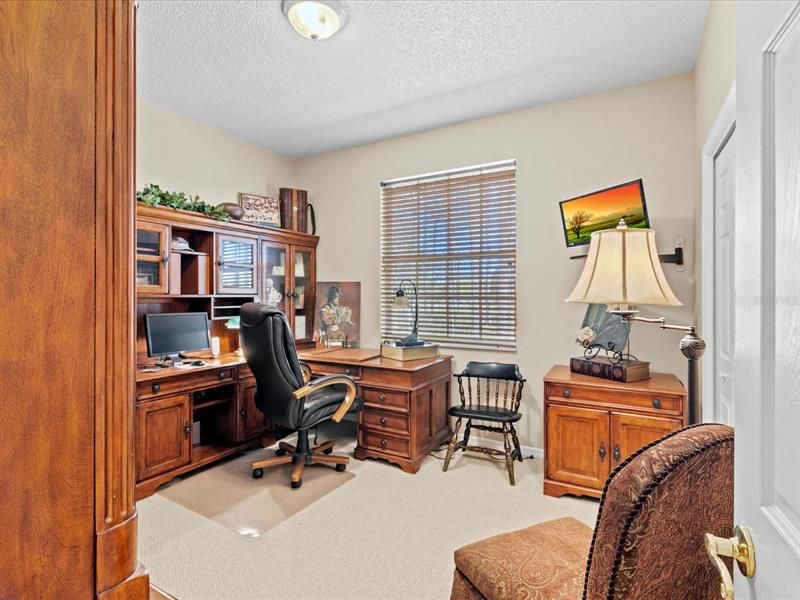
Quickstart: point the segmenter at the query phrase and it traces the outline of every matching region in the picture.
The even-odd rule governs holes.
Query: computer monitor
[[[148,356],[166,356],[174,361],[181,352],[185,352],[209,349],[211,345],[209,333],[208,316],[206,312],[195,312],[191,313],[169,313],[145,314],[145,325]]]

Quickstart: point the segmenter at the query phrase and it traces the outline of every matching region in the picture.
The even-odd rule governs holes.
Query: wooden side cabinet
[[[571,373],[568,366],[552,367],[544,379],[545,425],[545,469],[544,494],[552,496],[570,494],[600,497],[606,478],[617,465],[638,449],[656,439],[688,424],[687,391],[674,375],[653,373],[651,379],[627,384]]]
[[[255,379],[249,379],[238,383],[237,398],[237,406],[238,424],[236,430],[237,441],[242,442],[264,434],[269,427],[269,422],[263,413],[257,407],[255,401],[257,387]]]
[[[188,463],[190,459],[191,443],[191,428],[190,413],[191,399],[189,394],[180,394],[159,399],[137,405],[137,437],[136,441],[137,455],[137,479],[142,480],[174,469]]]

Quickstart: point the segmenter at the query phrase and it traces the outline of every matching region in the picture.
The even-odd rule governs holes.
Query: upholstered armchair
[[[733,536],[733,462],[734,432],[729,426],[712,424],[693,426],[670,434],[634,453],[611,473],[605,485],[594,530],[572,518],[557,519],[514,532],[498,535],[461,548],[455,552],[455,570],[451,600],[638,600],[715,599],[720,595],[720,576],[706,554],[703,535],[707,532],[723,537]]]

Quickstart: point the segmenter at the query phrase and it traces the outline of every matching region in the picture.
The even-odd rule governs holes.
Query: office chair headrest
[[[262,324],[264,320],[273,315],[280,315],[285,318],[285,315],[277,308],[257,303],[245,303],[240,310],[240,321],[241,325],[252,328],[257,327]]]

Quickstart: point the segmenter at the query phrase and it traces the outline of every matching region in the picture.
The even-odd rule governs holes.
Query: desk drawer
[[[193,390],[234,381],[234,366],[225,368],[201,371],[192,371],[180,376],[175,376],[163,379],[137,383],[137,399],[144,399],[176,392]]]
[[[395,413],[364,409],[361,413],[361,426],[369,428],[378,431],[389,430],[409,434],[409,417],[406,415]]]
[[[318,363],[306,361],[314,374],[331,375],[337,375],[342,374],[357,379],[361,377],[361,367],[357,366],[343,365],[328,363]]]
[[[409,438],[397,437],[376,432],[360,429],[359,432],[359,445],[370,450],[392,454],[404,457],[410,457]]]
[[[647,393],[639,391],[630,391],[593,388],[560,384],[548,384],[547,393],[548,400],[579,403],[585,401],[595,404],[603,404],[617,406],[627,406],[662,413],[680,415],[683,411],[683,397],[657,393]]]
[[[366,406],[382,409],[409,411],[409,400],[408,393],[406,392],[376,388],[370,388],[362,387],[361,396]]]

